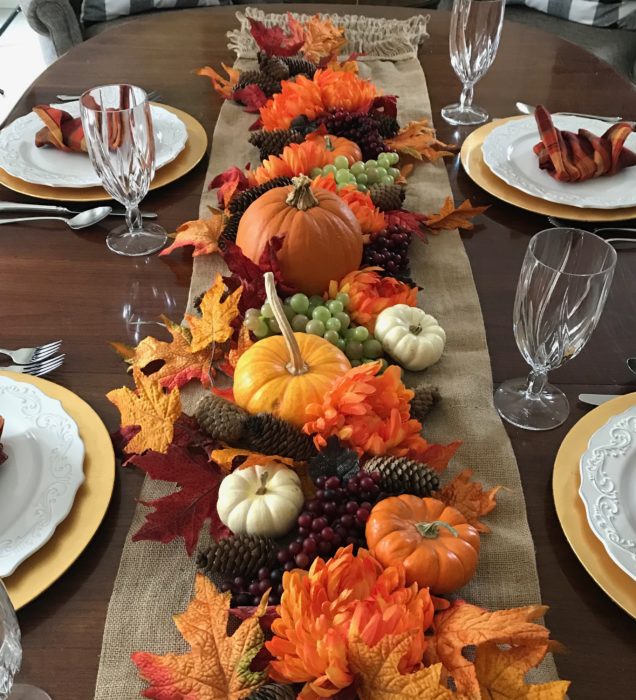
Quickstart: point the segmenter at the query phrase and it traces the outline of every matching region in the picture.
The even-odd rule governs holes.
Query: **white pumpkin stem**
[[[439,528],[444,527],[455,537],[459,536],[457,530],[448,523],[444,521],[437,520],[437,521],[417,523],[415,526],[419,534],[424,537],[430,539],[436,539],[439,535]]]
[[[272,272],[266,272],[264,276],[267,299],[272,309],[275,318],[280,328],[288,350],[290,361],[286,366],[287,371],[293,375],[300,375],[306,373],[309,369],[303,358],[298,344],[288,320],[284,312],[283,307],[276,291],[275,280],[274,276]]]
[[[267,491],[267,486],[268,474],[267,472],[263,472],[260,477],[261,481],[261,483],[260,487],[256,490],[256,495],[263,495],[268,492]]]
[[[409,331],[414,335],[419,335],[422,331],[422,326],[420,325],[413,325],[409,326]]]
[[[310,188],[311,180],[308,176],[302,174],[292,178],[292,182],[293,188],[285,200],[287,204],[301,211],[305,211],[319,205],[319,201],[315,196]]]

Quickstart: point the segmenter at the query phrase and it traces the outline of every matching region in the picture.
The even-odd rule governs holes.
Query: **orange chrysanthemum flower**
[[[272,623],[273,639],[265,645],[274,658],[270,665],[270,676],[276,681],[306,683],[298,698],[313,700],[332,696],[353,683],[354,678],[348,663],[348,641],[359,636],[368,646],[375,646],[383,636],[408,632],[413,634],[410,648],[400,662],[400,672],[409,673],[422,659],[426,644],[424,632],[432,623],[434,608],[428,589],[417,590],[417,584],[406,588],[404,571],[401,566],[385,568],[363,548],[353,556],[352,546],[340,549],[327,563],[318,557],[307,572],[299,569],[283,574],[284,591],[277,612],[281,616]]]
[[[312,184],[313,188],[325,189],[338,194],[349,206],[352,210],[361,226],[362,233],[367,235],[382,230],[385,226],[385,221],[383,213],[376,208],[370,196],[366,193],[361,192],[353,185],[338,188],[334,177],[331,173],[327,175],[320,175],[313,179]]]
[[[410,417],[410,402],[415,393],[406,388],[400,378],[400,369],[393,364],[380,376],[381,363],[377,361],[353,368],[335,381],[320,403],[309,404],[306,409],[307,421],[303,428],[304,432],[313,436],[315,446],[320,449],[326,445],[328,438],[335,435],[342,442],[361,454],[407,456],[414,459],[421,458],[431,446],[420,434],[422,427],[420,422]]]
[[[329,68],[316,71],[313,81],[319,88],[325,111],[336,109],[343,109],[353,112],[367,112],[373,100],[378,94],[377,88],[372,82],[362,79],[355,73],[348,71],[335,71]]]
[[[332,281],[329,287],[330,298],[334,298],[338,292],[346,292],[350,298],[349,306],[347,311],[355,322],[366,327],[370,332],[374,331],[376,319],[380,312],[386,308],[398,304],[405,304],[411,306],[415,306],[417,302],[417,289],[390,277],[382,277],[377,273],[378,267],[368,267],[349,273],[340,282]]]

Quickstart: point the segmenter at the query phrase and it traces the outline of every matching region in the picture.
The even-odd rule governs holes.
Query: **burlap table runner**
[[[447,346],[442,360],[424,373],[407,375],[407,383],[432,382],[439,386],[444,399],[425,423],[425,436],[432,441],[446,442],[460,438],[464,443],[448,468],[446,479],[467,467],[473,467],[478,478],[488,485],[503,485],[495,511],[487,518],[493,532],[484,536],[477,575],[460,593],[469,601],[494,610],[537,603],[541,600],[533,547],[518,468],[508,437],[493,405],[492,377],[483,321],[470,265],[457,230],[430,237],[428,245],[415,240],[410,247],[413,278],[423,287],[419,304],[440,321],[447,333]],[[143,687],[129,656],[136,649],[159,653],[187,650],[172,621],[172,614],[184,610],[192,593],[195,565],[187,556],[181,540],[167,545],[151,542],[133,542],[127,537],[107,614],[95,700],[133,700]],[[398,95],[400,123],[432,115],[424,73],[416,57],[398,61],[366,60],[360,71],[386,93]],[[206,184],[216,174],[233,165],[255,160],[256,152],[247,142],[247,131],[254,118],[228,102],[223,106],[216,126]],[[422,212],[436,211],[451,191],[443,163],[419,165],[409,179],[405,208]],[[224,269],[219,256],[195,257],[189,301],[208,288],[216,271]],[[173,491],[171,485],[146,479],[139,499],[149,501]],[[547,657],[541,667],[530,674],[532,682],[545,682],[557,678],[553,658]],[[200,388],[188,387],[183,393],[184,409],[191,411],[202,392]],[[148,509],[140,505],[135,512],[129,535],[137,532]],[[216,197],[204,188],[200,216],[207,216],[207,204],[216,205]]]

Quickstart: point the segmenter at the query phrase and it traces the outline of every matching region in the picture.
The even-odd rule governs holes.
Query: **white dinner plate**
[[[35,135],[45,125],[33,111],[27,115],[18,118],[0,132],[0,167],[11,175],[30,183],[55,187],[85,188],[99,186],[101,182],[86,153],[64,152],[52,147],[36,148],[35,143]],[[174,160],[184,148],[187,140],[187,130],[185,125],[176,115],[161,107],[153,104],[151,108],[156,146],[156,166],[157,170]],[[66,111],[74,117],[79,116],[79,102],[50,105]]]
[[[636,405],[622,413],[613,417],[590,438],[588,449],[582,456],[580,462],[581,483],[579,492],[584,504],[591,529],[602,543],[612,560],[636,581]]]
[[[5,376],[0,376],[0,413],[5,421],[2,437],[3,448],[8,457],[0,467],[0,578],[7,577],[26,559],[45,544],[52,536],[57,526],[70,512],[77,491],[84,480],[83,466],[84,448],[76,423],[64,410],[58,400],[50,398],[34,386],[16,381]]]
[[[615,175],[596,178],[576,183],[559,182],[539,167],[539,159],[532,149],[541,140],[534,117],[529,118],[510,121],[492,130],[484,140],[482,150],[484,160],[492,172],[511,186],[526,193],[555,203],[584,208],[616,209],[636,206],[636,166],[624,169]],[[597,120],[553,114],[554,125],[560,129],[575,132],[582,128],[600,136],[610,127],[608,123]],[[631,133],[624,146],[636,151],[636,133]]]

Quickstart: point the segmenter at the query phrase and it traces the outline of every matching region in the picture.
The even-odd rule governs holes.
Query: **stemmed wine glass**
[[[503,418],[514,425],[531,430],[545,430],[557,427],[564,422],[570,412],[566,394],[547,382],[548,371],[559,367],[581,351],[590,337],[600,318],[611,284],[617,256],[613,247],[597,235],[581,230],[566,228],[554,228],[537,233],[530,241],[522,266],[516,294],[513,316],[513,329],[518,348],[531,369],[529,377],[509,380],[500,385],[494,395],[495,405]]]
[[[110,250],[121,255],[136,256],[146,255],[161,249],[167,241],[166,231],[159,225],[142,221],[138,205],[146,195],[155,171],[155,143],[150,105],[143,89],[130,85],[104,85],[87,91],[80,97],[80,111],[87,149],[91,162],[109,195],[126,207],[126,224],[114,229],[107,238],[107,244]]]
[[[22,651],[20,637],[20,630],[14,609],[1,579],[0,582],[0,700],[51,700],[50,696],[43,691],[30,685],[13,684],[13,680],[20,667],[22,658]]]
[[[452,10],[449,43],[451,64],[463,86],[459,102],[444,107],[441,112],[443,118],[449,123],[455,125],[471,125],[485,122],[489,117],[487,111],[473,104],[474,85],[484,76],[496,57],[504,18],[505,0],[454,0]]]

